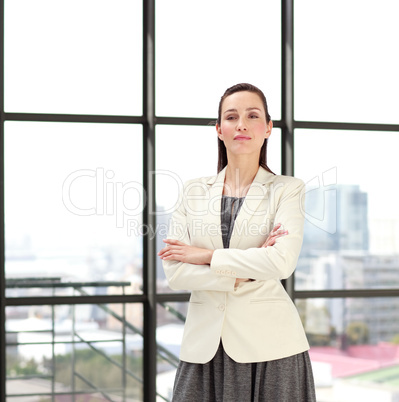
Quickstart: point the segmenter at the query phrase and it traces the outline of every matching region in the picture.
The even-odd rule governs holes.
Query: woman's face
[[[265,139],[270,136],[272,127],[272,122],[266,123],[266,115],[262,100],[256,93],[245,91],[241,91],[228,96],[223,100],[221,114],[220,125],[216,125],[218,136],[225,144],[228,155],[252,154],[259,159],[259,153]]]

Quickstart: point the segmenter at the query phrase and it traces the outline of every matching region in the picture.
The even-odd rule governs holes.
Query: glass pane
[[[114,0],[111,8],[110,3],[93,0],[73,0],[63,1],[43,0],[34,1],[26,0],[5,0],[5,111],[12,112],[137,115],[142,114],[142,2],[131,0]]]
[[[158,305],[157,312],[157,340],[158,348],[157,371],[157,391],[161,397],[167,398],[167,400],[171,400],[172,396],[174,380],[179,359],[180,347],[183,334],[184,323],[187,313],[188,303],[184,302],[166,302]]]
[[[399,195],[393,188],[391,173],[399,144],[399,137],[396,133],[376,132],[361,132],[309,130],[296,130],[295,139],[295,168],[296,176],[302,178],[307,184],[305,208],[305,235],[301,256],[298,264],[296,285],[298,289],[342,289],[399,287],[399,277],[397,273],[399,266],[399,239],[397,235],[399,227]]]
[[[7,122],[5,128],[5,214],[7,295],[11,297],[26,296],[141,293],[142,249],[142,236],[136,228],[141,224],[143,203],[142,172],[142,141],[141,126],[125,125],[55,123]]]
[[[398,357],[399,347],[398,343],[399,325],[398,313],[399,309],[399,298],[356,298],[336,299],[317,299],[297,300],[297,304],[311,347],[310,351],[316,387],[317,400],[336,402],[358,400],[364,402],[386,401],[395,400],[398,390],[399,361]]]
[[[197,177],[212,176],[217,173],[217,138],[214,126],[176,126],[158,125],[156,133],[156,162],[157,228],[151,232],[157,234],[157,249],[159,250],[164,246],[162,239],[166,238],[169,220],[177,202],[180,190],[186,181]],[[281,129],[274,128],[268,144],[268,166],[278,175],[281,171]],[[170,292],[163,270],[161,260],[157,259],[158,292]]]
[[[169,220],[173,212],[183,185],[188,180],[198,177],[215,175],[217,170],[217,138],[214,126],[176,126],[158,125],[156,129],[156,173],[157,223],[156,233],[157,239],[157,251],[164,247],[163,239],[167,238]],[[171,291],[168,286],[162,265],[162,261],[157,257],[157,288],[160,293]]]
[[[344,0],[311,0],[295,2],[295,116],[296,120],[358,122],[367,123],[397,123],[397,94],[399,90],[399,54],[397,50],[397,39],[399,35],[399,26],[396,21],[399,11],[399,2],[390,0],[382,0],[377,2],[357,0],[348,1]]]
[[[75,393],[77,400],[97,400],[101,395],[108,400],[142,400],[142,352],[143,348],[142,327],[142,304],[117,304],[103,305],[79,305],[10,307],[6,309],[7,318],[6,327],[7,350],[6,361],[7,376],[6,391],[8,398],[29,394],[39,400],[50,400],[55,397],[71,399]]]
[[[264,91],[270,106],[270,113],[273,119],[278,120],[281,115],[280,105],[281,100],[281,5],[279,0],[248,0],[244,2],[239,0],[206,0],[196,3],[180,0],[156,1],[156,114],[162,116],[216,117],[219,99],[227,88],[240,82],[250,82]]]

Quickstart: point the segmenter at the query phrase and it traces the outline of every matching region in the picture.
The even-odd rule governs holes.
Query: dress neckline
[[[227,198],[236,199],[240,199],[240,200],[245,198],[245,196],[241,197],[230,196],[222,194],[222,197]]]

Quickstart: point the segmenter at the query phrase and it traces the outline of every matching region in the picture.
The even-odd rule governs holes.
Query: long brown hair
[[[266,98],[264,94],[260,89],[253,85],[246,83],[241,83],[233,86],[227,89],[221,98],[219,103],[217,124],[218,124],[220,128],[221,121],[221,117],[222,105],[225,98],[237,92],[246,91],[256,93],[260,98],[262,100],[266,115],[266,122],[269,123],[272,117],[269,115],[267,103]],[[218,142],[218,161],[217,170],[218,174],[228,163],[227,156],[226,148],[223,141],[217,138]],[[267,145],[268,139],[266,138],[261,148],[260,152],[259,161],[259,165],[266,169],[266,170],[274,174],[267,165]]]

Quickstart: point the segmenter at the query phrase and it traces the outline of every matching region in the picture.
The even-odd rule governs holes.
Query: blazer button
[[[224,304],[220,304],[218,308],[219,308],[220,311],[224,311],[225,309],[225,305]]]

